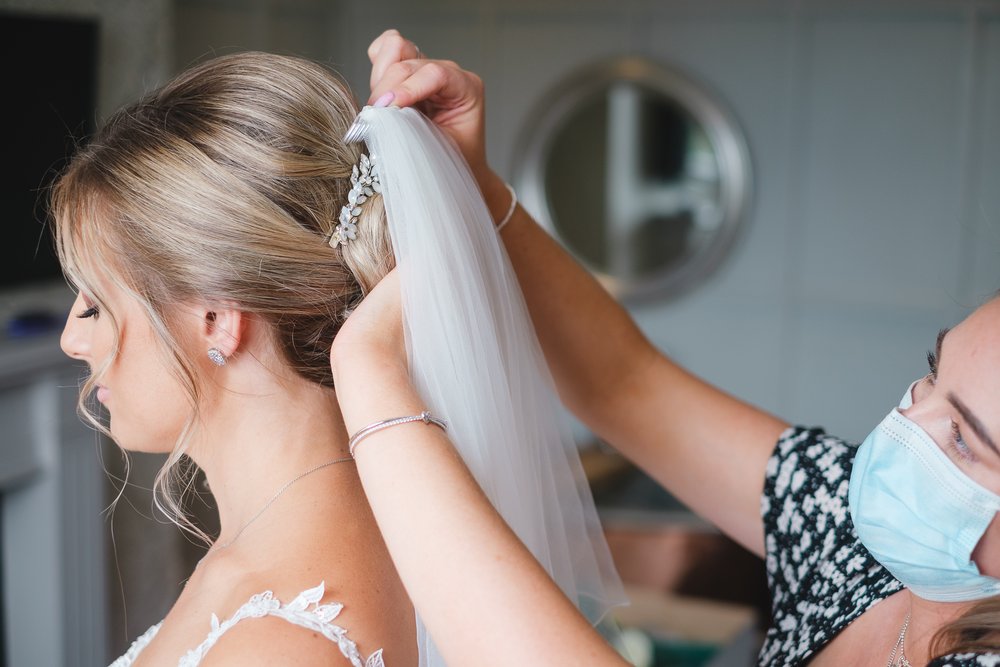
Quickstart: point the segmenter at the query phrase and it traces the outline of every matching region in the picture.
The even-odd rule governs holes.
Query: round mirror
[[[638,59],[626,58],[600,64],[577,73],[546,96],[547,103],[531,115],[519,143],[514,179],[526,207],[619,298],[627,299],[676,296],[700,284],[722,261],[744,222],[752,189],[751,167],[745,140],[731,114],[703,88],[678,71]]]

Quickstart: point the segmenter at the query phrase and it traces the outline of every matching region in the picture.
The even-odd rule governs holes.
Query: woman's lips
[[[106,387],[102,386],[98,386],[96,396],[98,401],[102,403],[106,402],[109,396],[110,392]]]

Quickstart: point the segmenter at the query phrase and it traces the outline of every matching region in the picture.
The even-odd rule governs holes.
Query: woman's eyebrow
[[[949,392],[946,397],[981,441],[1000,456],[1000,450],[995,443],[986,430],[982,422],[953,392]],[[943,342],[950,329],[946,328],[940,330],[937,337],[935,352],[938,367],[940,367],[941,362]]]
[[[944,339],[949,332],[951,328],[943,328],[938,332],[935,348],[935,360],[939,366],[941,358],[942,352],[942,348]]]
[[[969,425],[979,438],[1000,457],[1000,450],[986,431],[984,425],[958,397],[953,393],[949,392],[946,397],[949,401],[961,415],[965,422]]]

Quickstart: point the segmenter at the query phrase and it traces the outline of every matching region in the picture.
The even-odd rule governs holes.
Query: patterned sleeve
[[[1000,653],[965,653],[961,654],[954,654],[934,659],[926,667],[996,667],[1000,666]]]
[[[793,427],[782,435],[767,465],[762,510],[765,534],[766,570],[772,597],[773,623],[767,634],[760,661],[762,665],[798,665],[819,650],[851,622],[878,601],[901,589],[901,585],[869,553],[858,540],[849,512],[848,487],[856,446],[825,434],[824,430]]]

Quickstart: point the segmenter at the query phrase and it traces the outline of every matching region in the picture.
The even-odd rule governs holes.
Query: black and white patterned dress
[[[848,504],[848,485],[857,446],[827,435],[823,430],[794,427],[783,433],[767,466],[762,506],[765,533],[766,567],[772,598],[773,621],[760,654],[759,664],[768,667],[788,667],[806,664],[828,642],[871,607],[904,587],[878,563],[859,541],[850,516]],[[1000,667],[1000,653],[951,655],[933,660],[927,667]]]

